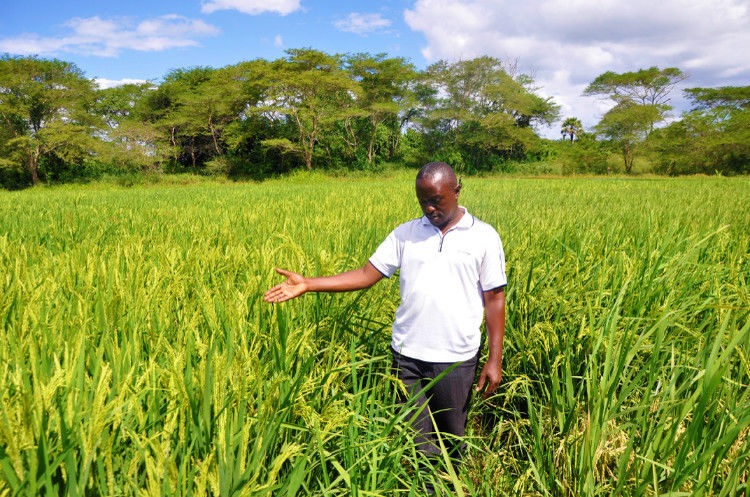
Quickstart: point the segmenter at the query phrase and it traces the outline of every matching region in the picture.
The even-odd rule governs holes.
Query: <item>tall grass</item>
[[[395,406],[397,384],[388,371],[389,328],[399,297],[396,277],[358,294],[310,295],[276,307],[261,303],[262,293],[277,280],[275,265],[319,275],[360,266],[395,225],[419,214],[410,178],[334,180],[130,188],[69,187],[0,194],[0,495],[422,495],[423,480],[436,479],[438,491],[477,495],[746,495],[750,471],[750,292],[750,182],[745,179],[602,181],[469,179],[461,199],[473,214],[497,227],[505,244],[509,276],[503,386],[488,400],[474,399],[469,425],[470,452],[465,463],[424,473],[402,410]]]

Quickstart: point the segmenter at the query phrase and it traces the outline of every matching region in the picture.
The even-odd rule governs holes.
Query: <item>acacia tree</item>
[[[194,121],[192,128],[201,134],[209,136],[212,147],[212,155],[221,156],[225,154],[225,149],[223,136],[225,127],[240,116],[246,104],[246,96],[241,92],[242,78],[242,69],[235,67],[228,67],[210,71],[207,78],[199,83],[192,90],[181,95],[180,104],[180,113],[186,121]]]
[[[600,122],[595,127],[597,133],[603,136],[619,147],[623,157],[625,173],[631,173],[634,159],[633,153],[635,145],[643,141],[650,131],[650,124],[659,117],[661,111],[658,106],[637,104],[627,100],[617,105],[605,114]]]
[[[677,68],[664,68],[653,67],[633,72],[617,73],[609,71],[598,76],[582,93],[586,96],[603,96],[612,100],[616,105],[602,119],[596,127],[598,134],[605,136],[620,147],[623,156],[625,171],[629,173],[632,169],[634,148],[646,138],[653,131],[656,124],[664,120],[671,107],[668,103],[670,99],[669,95],[678,83],[685,80],[688,76]]]
[[[583,96],[603,96],[610,99],[617,105],[627,103],[649,106],[658,109],[659,113],[643,112],[643,116],[649,115],[653,120],[648,123],[648,132],[653,131],[655,124],[663,120],[667,112],[673,108],[669,105],[670,94],[678,84],[689,77],[679,69],[674,67],[662,69],[654,67],[631,72],[617,73],[609,71],[598,76],[583,92]]]
[[[236,66],[217,69],[205,67],[172,70],[158,88],[145,93],[133,110],[135,117],[145,126],[139,131],[148,131],[158,139],[158,155],[170,156],[175,163],[197,169],[204,165],[206,161],[216,157],[223,157],[226,152],[224,137],[224,129],[241,116],[245,105],[245,96],[241,90],[241,83]]]
[[[206,109],[201,107],[201,98],[202,88],[208,85],[215,70],[209,67],[195,67],[188,69],[179,69],[171,71],[166,77],[160,88],[163,93],[163,98],[150,100],[151,103],[157,102],[155,109],[161,116],[154,122],[167,136],[172,147],[175,160],[182,163],[188,162],[193,169],[197,168],[207,157],[211,156],[213,138],[206,128]]]
[[[379,125],[387,122],[391,122],[391,135],[401,133],[400,125],[394,130],[398,122],[398,115],[406,110],[411,104],[409,83],[415,78],[415,70],[412,64],[407,63],[404,58],[386,58],[385,53],[374,56],[367,54],[357,54],[348,58],[347,62],[348,70],[361,87],[361,92],[357,101],[365,116],[369,126],[367,154],[368,163],[372,165],[373,155],[373,148]]]
[[[137,105],[154,89],[152,83],[140,83],[136,84],[126,84],[110,88],[96,90],[92,111],[101,118],[104,125],[101,132],[107,146],[103,147],[102,153],[110,163],[142,166],[149,165],[154,165],[162,158],[158,153],[158,134],[154,128],[140,119],[136,112]]]
[[[561,131],[564,140],[567,135],[569,138],[571,143],[573,142],[575,137],[579,136],[583,131],[583,126],[580,120],[574,117],[569,117],[564,120],[562,124]]]
[[[670,99],[669,95],[676,85],[689,77],[679,69],[674,67],[662,69],[652,67],[633,72],[616,73],[611,71],[606,72],[597,77],[584,91],[584,95],[603,95],[617,102],[629,101],[643,105],[668,105]]]
[[[5,141],[3,147],[11,157],[10,162],[22,162],[34,185],[39,182],[39,166],[41,158],[53,154],[62,159],[71,162],[93,152],[98,140],[93,136],[100,123],[95,114],[89,112],[94,92],[94,83],[83,76],[83,72],[73,64],[55,59],[49,60],[32,57],[16,57],[7,55],[0,58],[0,123]]]
[[[444,138],[438,148],[454,142],[464,147],[466,154],[479,156],[491,153],[507,156],[523,153],[538,139],[531,126],[539,124],[549,124],[558,118],[558,107],[549,99],[536,95],[532,79],[525,74],[511,75],[500,60],[487,56],[453,63],[441,61],[427,68],[427,75],[436,92],[435,106],[424,122]]]
[[[357,112],[353,104],[360,91],[360,87],[342,67],[342,57],[311,49],[292,49],[286,51],[288,57],[273,61],[265,67],[265,77],[261,80],[264,88],[259,105],[253,110],[271,116],[286,116],[295,122],[298,134],[296,144],[285,138],[279,138],[264,140],[266,146],[300,154],[308,170],[312,170],[312,161],[315,149],[325,131],[330,130],[335,122],[345,119],[350,112]]]
[[[719,171],[732,174],[750,172],[750,87],[691,88],[684,91],[695,105],[693,109],[683,114],[681,119],[649,136],[649,145],[657,154],[660,169],[664,172],[672,174],[701,172],[708,173]]]
[[[691,88],[685,89],[685,92],[694,104],[695,110],[724,110],[730,112],[750,110],[750,86],[738,87],[726,86],[717,88]]]

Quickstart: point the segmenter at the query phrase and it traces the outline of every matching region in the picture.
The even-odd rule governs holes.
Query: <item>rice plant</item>
[[[475,398],[470,416],[468,458],[458,466],[446,461],[427,473],[412,441],[408,418],[396,403],[398,384],[389,371],[388,345],[391,320],[399,301],[397,279],[385,280],[363,293],[310,295],[275,307],[261,302],[263,292],[279,280],[273,267],[293,268],[309,275],[337,272],[361,265],[394,226],[419,215],[410,174],[390,178],[340,179],[136,187],[70,186],[0,194],[0,495],[326,495],[422,495],[425,479],[435,480],[438,493],[480,496],[521,495],[747,495],[750,472],[750,182],[746,179],[551,180],[478,178],[466,179],[461,204],[497,228],[505,245],[509,276],[503,383],[498,393],[487,400]]]

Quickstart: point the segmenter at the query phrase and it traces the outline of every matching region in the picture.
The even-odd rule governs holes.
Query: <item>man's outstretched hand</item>
[[[305,277],[300,274],[276,268],[276,272],[286,277],[285,281],[269,289],[264,295],[263,301],[270,303],[278,303],[286,301],[299,296],[303,294],[307,291],[307,287]]]

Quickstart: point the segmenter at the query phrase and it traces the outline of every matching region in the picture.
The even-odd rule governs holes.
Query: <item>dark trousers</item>
[[[412,424],[418,434],[416,438],[418,450],[428,456],[437,456],[441,451],[435,432],[435,426],[440,433],[446,448],[453,457],[460,457],[465,445],[455,438],[464,436],[470,398],[478,360],[478,356],[460,363],[429,389],[416,398],[416,402],[412,408],[415,412],[424,406]],[[432,380],[456,363],[442,363],[428,362],[404,356],[392,349],[393,359],[392,367],[407,389],[407,396],[401,395],[401,401],[405,402],[429,384]],[[435,419],[434,426],[431,417]]]

